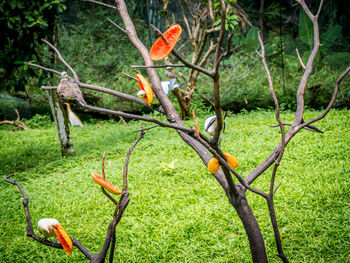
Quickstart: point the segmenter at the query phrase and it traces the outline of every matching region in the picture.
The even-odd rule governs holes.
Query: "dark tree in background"
[[[66,9],[65,0],[59,0],[53,1],[47,0],[31,1],[9,0],[0,1],[0,30],[1,34],[0,51],[0,91],[23,91],[26,84],[30,76],[35,76],[37,71],[23,67],[21,62],[26,61],[41,61],[41,51],[38,47],[40,38],[53,39],[56,15]]]

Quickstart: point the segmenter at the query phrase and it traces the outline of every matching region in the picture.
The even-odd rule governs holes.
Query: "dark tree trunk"
[[[265,247],[264,240],[261,231],[254,215],[250,207],[246,198],[245,191],[240,188],[240,194],[239,198],[233,199],[229,198],[231,204],[232,204],[241,220],[244,226],[250,244],[250,248],[253,262],[258,263],[256,262],[263,263],[268,262]]]
[[[191,117],[190,107],[191,99],[188,99],[188,96],[184,96],[184,91],[182,91],[179,89],[175,89],[172,91],[176,98],[178,102],[181,109],[181,119],[183,120],[188,118]]]
[[[64,109],[63,104],[59,102],[58,97],[55,90],[48,90],[49,103],[55,123],[59,140],[60,142],[61,149],[61,153],[62,157],[67,157],[76,155],[73,144],[70,134],[67,117],[64,111]]]

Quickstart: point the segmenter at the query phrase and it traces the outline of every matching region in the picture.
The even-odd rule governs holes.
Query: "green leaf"
[[[44,20],[42,20],[41,23],[42,26],[47,27],[48,25],[48,23]]]
[[[258,36],[259,28],[257,27],[253,27],[251,28],[250,28],[246,36],[246,39],[254,40],[258,42]]]
[[[338,24],[334,26],[332,25],[329,26],[326,32],[322,33],[320,37],[321,43],[323,44],[322,48],[324,51],[330,48],[339,37],[341,36],[342,32],[342,27]]]
[[[257,27],[253,27],[251,28],[250,28],[246,36],[245,45],[246,43],[245,47],[247,52],[252,52],[256,50],[258,46],[259,42],[258,41],[258,34],[259,28]]]
[[[17,2],[16,0],[11,0],[13,1],[9,1],[11,2],[9,3],[11,8],[12,9],[16,8]]]
[[[300,11],[299,20],[299,37],[301,41],[310,46],[313,44],[313,25],[311,21],[307,15],[303,10]]]
[[[221,23],[221,19],[217,20],[213,25],[214,27],[217,26]]]

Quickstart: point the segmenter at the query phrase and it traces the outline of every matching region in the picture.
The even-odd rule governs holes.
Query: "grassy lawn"
[[[157,128],[148,131],[132,154],[129,166],[129,189],[131,201],[117,229],[116,260],[120,262],[251,262],[248,242],[242,225],[232,206],[228,202],[223,190],[196,155],[177,135],[175,131],[162,128]],[[57,218],[65,229],[94,253],[100,250],[108,225],[112,217],[113,205],[90,178],[90,173],[94,171],[100,173],[100,162],[103,151],[106,151],[106,177],[118,186],[122,187],[122,173],[126,152],[138,136],[132,131],[151,124],[132,122],[127,125],[105,121],[100,124],[87,124],[82,128],[74,128],[70,130],[78,157],[61,159],[55,127],[50,123],[40,129],[13,132],[7,127],[0,127],[0,169],[2,177],[13,172],[29,197],[29,205],[35,232],[38,220],[44,217]],[[350,262],[350,208],[349,187],[350,163],[350,110],[332,110],[326,118],[316,125],[326,133],[320,134],[302,130],[288,146],[277,174],[277,183],[282,182],[275,198],[276,211],[286,255],[293,262]],[[20,194],[17,188],[0,180],[0,262],[84,262],[86,258],[75,248],[70,256],[62,250],[44,246],[27,237],[25,232],[26,222]],[[258,111],[237,115],[227,119],[225,136],[221,146],[223,150],[236,156],[240,164],[238,171],[244,166],[245,176],[269,154],[279,140],[278,128],[272,129],[267,126],[275,123],[273,112]],[[272,228],[269,221],[267,206],[261,197],[248,192],[248,198],[264,235],[269,261],[278,263]],[[267,170],[253,186],[267,191],[271,171]],[[291,112],[282,115],[284,122],[290,122],[294,116]],[[316,111],[307,111],[304,116],[306,120],[320,113]],[[200,128],[206,116],[199,116]],[[189,121],[188,126],[194,125]]]

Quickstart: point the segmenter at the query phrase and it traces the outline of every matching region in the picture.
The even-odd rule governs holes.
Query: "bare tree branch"
[[[179,4],[180,5],[182,14],[186,27],[191,43],[194,41],[192,35],[192,31],[187,18],[183,5],[181,0],[178,0]],[[192,17],[193,19],[193,16]]]
[[[314,126],[310,125],[303,127],[304,129],[312,132],[323,133],[324,133],[323,131]],[[273,128],[280,127],[280,125],[278,124],[274,125],[269,125],[269,127]],[[292,126],[292,124],[288,123],[283,123],[284,126]]]
[[[29,66],[35,67],[43,70],[49,72],[60,75],[61,73],[62,72],[52,69],[48,68],[32,63],[29,62],[25,62],[23,63]]]
[[[298,49],[296,47],[296,51],[298,59],[301,65],[304,70],[306,69],[304,64],[300,56]]]
[[[16,115],[17,115],[17,119],[14,121],[7,120],[1,121],[0,120],[0,125],[2,124],[6,124],[15,126],[15,128],[13,128],[13,132],[14,131],[22,129],[25,130],[29,130],[29,129],[26,124],[21,121],[20,122],[20,117],[19,113],[17,109],[15,109]]]
[[[138,82],[140,81],[138,79],[127,74],[122,72],[123,75]]]
[[[139,141],[143,138],[145,133],[143,128],[143,130],[140,133],[138,138],[136,140],[132,146],[128,151],[127,154],[123,171],[123,193],[127,192],[127,178],[128,168],[129,160],[131,153],[134,149]]]
[[[301,6],[310,19],[313,25],[314,37],[314,43],[313,48],[308,59],[303,76],[299,84],[297,92],[297,108],[292,128],[298,126],[301,122],[303,118],[304,106],[304,95],[306,87],[308,80],[312,73],[313,63],[315,59],[318,52],[320,46],[319,33],[318,16],[314,16],[309,9],[304,0],[296,0]],[[322,4],[322,0],[321,1],[320,8]]]
[[[75,81],[78,82],[79,82],[79,80],[78,76],[71,66],[66,62],[56,47],[46,40],[45,39],[41,39],[44,43],[48,45],[50,48],[54,50],[57,55],[59,60],[67,67],[72,74]]]
[[[116,7],[112,5],[107,4],[99,1],[93,0],[79,0],[83,2],[88,2],[96,4],[110,8],[116,10]]]
[[[128,32],[128,31],[122,28],[110,19],[108,17],[107,19],[108,21],[120,30],[124,33],[127,34]]]
[[[310,123],[311,124],[325,117],[335,102],[338,92],[339,86],[344,78],[349,72],[350,70],[350,65],[341,75],[337,80],[335,84],[334,91],[331,99],[327,107],[322,114],[300,125],[300,128],[310,127]]]
[[[79,82],[77,83],[79,87],[86,88],[92,90],[98,91],[115,96],[134,102],[138,103],[144,106],[149,107],[147,103],[139,98],[134,96],[110,89],[100,86]],[[32,63],[24,62],[24,63],[34,67],[42,69],[46,71],[54,73],[59,75],[62,73],[61,72]],[[52,86],[50,87],[44,86],[41,88],[46,89],[54,89],[58,87],[56,86]]]
[[[213,75],[212,76],[214,83],[214,98],[216,119],[217,123],[216,130],[212,139],[212,143],[217,147],[218,147],[219,139],[221,131],[224,127],[224,121],[222,115],[221,106],[220,93],[219,72],[218,72],[220,61],[220,57],[221,49],[225,34],[226,11],[226,4],[224,0],[220,0],[221,6],[221,23],[220,28],[221,26],[219,37],[216,45],[216,49],[214,57],[214,62],[212,71]]]
[[[133,65],[130,67],[135,68],[167,68],[171,67],[169,68],[174,67],[187,67],[184,65],[179,65],[168,64],[164,65],[156,65],[152,66],[138,65]]]
[[[173,128],[173,129],[187,133],[189,135],[194,135],[194,133],[193,129],[184,127],[185,126],[180,126],[165,122],[159,120],[153,117],[143,116],[127,113],[121,111],[117,111],[101,108],[88,105],[87,105],[83,107],[92,111],[120,116],[127,118],[141,120],[148,122],[152,122],[157,124],[162,127]],[[201,137],[207,139],[205,140],[209,140],[210,139],[203,134],[200,134]]]
[[[212,72],[204,68],[198,66],[187,61],[180,55],[179,55],[175,49],[173,49],[171,53],[181,62],[185,65],[190,68],[198,71],[211,77],[213,76]]]

